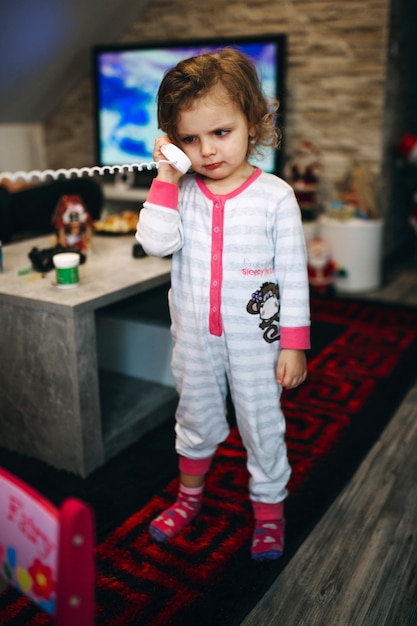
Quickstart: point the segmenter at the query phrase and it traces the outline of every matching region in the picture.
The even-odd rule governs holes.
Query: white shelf
[[[139,201],[145,201],[147,197],[149,189],[145,187],[143,188],[128,188],[116,185],[106,184],[102,186],[103,193],[106,200],[134,202]]]

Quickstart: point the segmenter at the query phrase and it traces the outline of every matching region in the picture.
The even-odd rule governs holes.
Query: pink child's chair
[[[52,616],[58,626],[92,626],[94,622],[94,595],[95,575],[94,552],[94,517],[90,507],[76,499],[68,498],[59,510],[35,490],[21,480],[0,468],[0,574]]]

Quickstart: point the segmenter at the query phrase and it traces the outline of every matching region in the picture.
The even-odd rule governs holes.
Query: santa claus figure
[[[293,188],[303,216],[303,221],[311,221],[316,219],[319,208],[318,195],[318,190],[322,168],[321,159],[318,149],[311,143],[307,141],[301,141],[295,154],[287,163],[284,170],[284,178]]]
[[[324,240],[320,238],[312,238],[307,242],[308,262],[308,274],[311,291],[318,295],[325,295],[333,292],[333,282],[335,274],[339,274],[337,266],[331,259],[329,248]]]
[[[401,140],[399,144],[399,152],[402,157],[406,161],[417,166],[417,136],[410,133],[406,133]]]

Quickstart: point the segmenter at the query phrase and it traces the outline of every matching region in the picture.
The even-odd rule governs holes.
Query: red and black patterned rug
[[[30,482],[58,504],[66,495],[75,495],[91,503],[95,510],[99,544],[97,550],[97,626],[171,626],[238,625],[265,592],[345,484],[391,417],[417,374],[417,310],[350,299],[323,299],[312,301],[312,349],[309,355],[309,380],[298,389],[285,393],[283,402],[287,419],[287,445],[293,471],[286,506],[287,530],[285,556],[277,562],[254,563],[249,556],[252,527],[245,456],[237,430],[233,428],[228,439],[219,449],[206,484],[203,510],[193,524],[169,544],[158,545],[150,540],[147,530],[150,520],[175,499],[177,484],[172,423],[164,425],[83,481],[67,474],[0,449],[0,463]],[[51,620],[12,588],[0,595],[0,623],[5,626],[49,624]]]

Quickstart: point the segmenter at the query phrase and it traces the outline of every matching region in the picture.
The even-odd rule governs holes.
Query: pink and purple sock
[[[173,505],[162,512],[156,519],[151,522],[149,529],[150,534],[153,539],[159,542],[163,542],[176,536],[186,525],[190,523],[201,509],[203,492],[204,486],[189,488],[180,483],[177,499]],[[191,459],[181,456],[179,457],[179,468],[182,473],[194,476],[200,476],[204,477],[208,471],[211,463],[212,457],[201,459]]]
[[[151,523],[149,530],[151,537],[158,542],[163,542],[178,535],[181,530],[195,517],[200,510],[202,502],[203,486],[195,488],[190,488],[180,485],[177,499],[173,505],[165,510]]]
[[[251,555],[252,559],[258,561],[273,560],[282,556],[284,548],[284,541],[285,521],[283,513],[283,502],[271,504],[257,502],[253,502],[253,506],[255,518],[255,526],[252,540]]]

